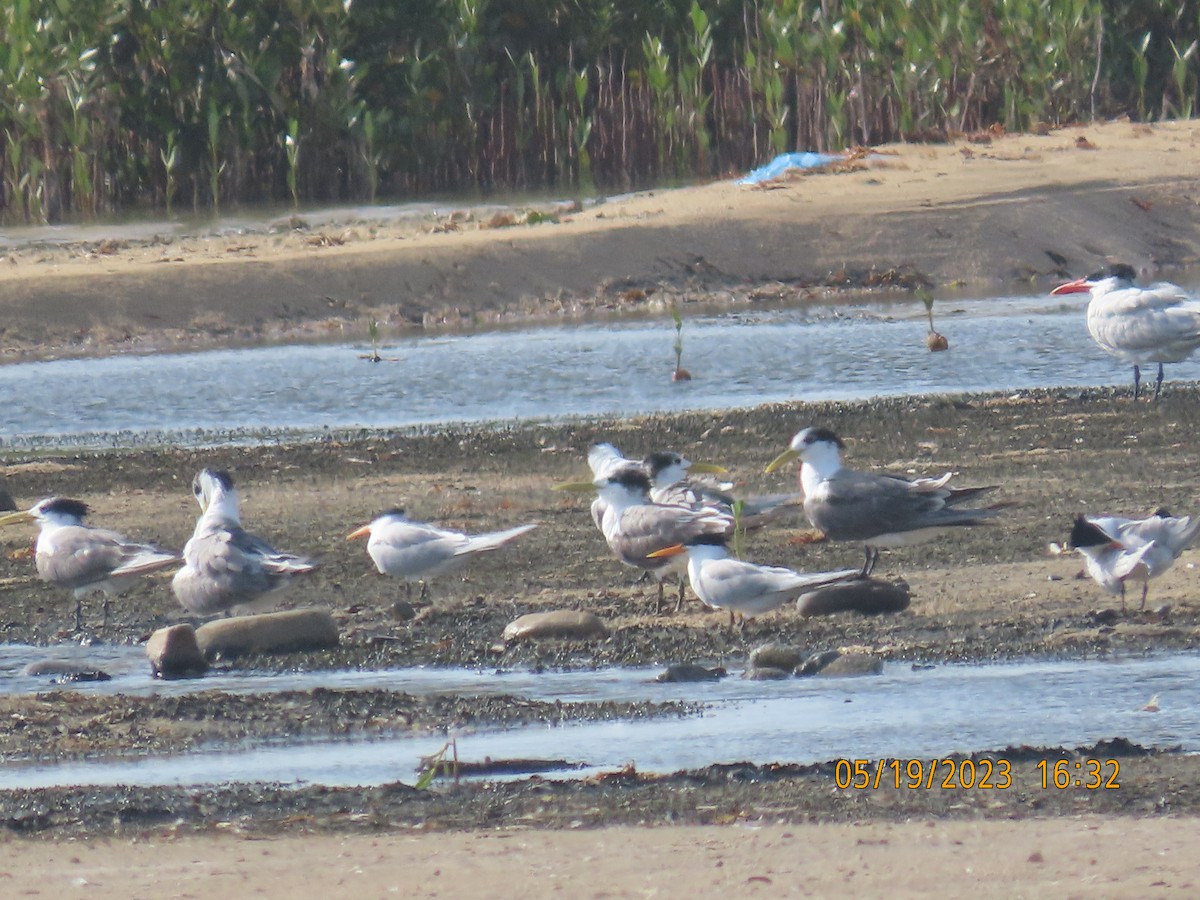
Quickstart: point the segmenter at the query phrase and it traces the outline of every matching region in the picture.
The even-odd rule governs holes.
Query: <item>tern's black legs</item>
[[[864,545],[865,555],[864,563],[860,577],[867,577],[871,575],[876,564],[880,554],[880,550],[869,545]]]
[[[1136,402],[1139,398],[1140,378],[1140,370],[1139,366],[1135,364],[1134,367],[1134,389],[1133,398]]]
[[[1154,398],[1157,401],[1161,392],[1161,388],[1164,378],[1164,372],[1162,363],[1158,363],[1158,368]]]

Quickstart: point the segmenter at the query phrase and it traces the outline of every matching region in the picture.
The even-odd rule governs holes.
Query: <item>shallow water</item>
[[[917,670],[904,663],[888,664],[882,676],[848,679],[790,679],[778,682],[746,681],[735,676],[716,683],[658,684],[645,669],[540,674],[431,669],[286,675],[227,674],[186,682],[160,683],[150,680],[139,648],[108,648],[112,682],[64,688],[113,693],[181,692],[212,689],[257,691],[313,688],[390,688],[414,693],[506,694],[540,700],[681,700],[706,704],[703,716],[529,727],[507,730],[455,733],[460,759],[554,758],[584,764],[584,768],[549,777],[578,777],[631,764],[643,772],[670,772],[721,763],[812,763],[838,758],[932,758],[954,752],[997,750],[1016,745],[1071,747],[1119,736],[1146,746],[1200,752],[1200,655],[1189,654],[1119,661],[1032,662],[976,666],[951,665]],[[414,780],[418,759],[442,748],[446,738],[405,736],[365,741],[310,741],[115,762],[73,762],[57,765],[9,763],[0,768],[0,789],[78,784],[197,785],[264,780],[292,784],[365,785]],[[9,647],[0,656],[0,690],[50,690],[48,678],[21,680],[13,674],[24,662],[47,654],[33,648]],[[1159,712],[1142,709],[1156,695]]]
[[[919,302],[877,306],[748,311],[688,319],[684,327],[684,364],[695,376],[691,382],[672,383],[674,327],[670,321],[560,327],[405,340],[383,347],[382,354],[397,361],[373,364],[359,357],[370,348],[356,344],[324,344],[0,365],[0,398],[4,398],[6,427],[0,446],[79,445],[113,446],[155,440],[170,443],[210,444],[292,429],[308,434],[326,429],[389,428],[738,407],[777,401],[848,399],[887,395],[1129,383],[1132,371],[1097,348],[1086,333],[1082,305],[1044,296],[963,302],[939,313],[938,326],[951,340],[950,352],[929,353],[923,344],[927,325]],[[1170,379],[1200,379],[1199,359],[1167,367]]]

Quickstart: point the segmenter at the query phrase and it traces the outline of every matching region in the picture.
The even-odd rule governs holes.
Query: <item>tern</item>
[[[206,468],[195,475],[192,490],[202,511],[192,536],[184,547],[184,566],[173,578],[172,589],[180,604],[192,614],[203,616],[224,612],[228,615],[234,607],[251,603],[285,586],[295,575],[311,573],[319,566],[311,559],[277,550],[261,538],[247,532],[241,527],[238,492],[228,472]]]
[[[1094,341],[1108,353],[1134,366],[1134,400],[1138,399],[1141,376],[1140,366],[1152,363],[1158,364],[1154,398],[1158,400],[1164,377],[1163,364],[1179,362],[1190,356],[1200,345],[1200,300],[1189,298],[1181,287],[1163,281],[1142,289],[1134,284],[1136,273],[1128,264],[1114,264],[1088,276],[1056,287],[1050,294],[1091,293],[1087,311],[1087,327]]]
[[[473,535],[442,529],[433,525],[409,520],[404,509],[397,508],[385,512],[372,521],[349,534],[347,540],[367,537],[367,551],[380,573],[402,578],[410,592],[412,581],[422,581],[421,599],[426,596],[428,578],[453,572],[481,554],[495,551],[519,536],[537,527],[536,523],[526,524],[502,531]]]
[[[41,579],[73,591],[76,600],[75,629],[82,629],[82,598],[96,590],[104,595],[103,624],[108,625],[109,597],[125,589],[133,577],[157,571],[179,562],[179,555],[150,545],[131,541],[117,533],[83,524],[90,508],[82,501],[59,497],[48,497],[28,509],[0,517],[0,526],[35,520],[40,525],[35,554],[36,569]]]
[[[688,543],[705,534],[723,540],[732,536],[734,525],[732,518],[717,509],[709,507],[693,508],[653,503],[649,500],[650,482],[645,472],[637,468],[624,467],[597,481],[596,486],[606,505],[601,525],[607,544],[615,556],[627,565],[649,571],[659,584],[656,611],[661,611],[663,603],[663,582],[671,574],[680,575],[680,588],[677,609],[681,608],[685,586],[683,580],[684,564],[667,556],[654,557],[650,554],[665,547]]]
[[[1141,610],[1145,608],[1149,580],[1162,575],[1195,540],[1200,530],[1200,518],[1171,516],[1164,508],[1143,519],[1076,516],[1068,544],[1083,555],[1088,574],[1110,593],[1121,595],[1122,610],[1125,606],[1126,581],[1142,582]]]
[[[999,513],[1001,505],[984,508],[957,508],[959,504],[990,490],[995,486],[958,489],[947,486],[952,474],[948,472],[939,478],[907,479],[899,476],[855,471],[842,466],[841,454],[845,444],[828,428],[808,427],[795,434],[787,449],[768,465],[765,471],[772,472],[794,458],[802,459],[800,478],[804,494],[804,510],[811,523],[831,540],[862,541],[867,556],[861,573],[869,576],[878,559],[880,548],[906,546],[926,541],[947,528],[979,525]]]
[[[660,451],[646,456],[641,463],[649,474],[651,484],[650,499],[655,503],[696,507],[713,507],[733,517],[737,507],[740,526],[744,528],[760,527],[787,512],[789,508],[799,505],[804,496],[798,493],[786,493],[738,498],[727,491],[732,485],[707,478],[697,478],[689,473],[723,474],[726,470],[721,467],[702,463],[693,463],[676,452]]]
[[[709,608],[729,610],[731,629],[734,624],[735,613],[742,615],[743,629],[746,621],[776,609],[804,593],[832,584],[855,580],[863,577],[860,568],[830,572],[805,574],[783,567],[759,565],[730,557],[724,541],[711,535],[702,535],[686,543],[663,548],[650,554],[651,558],[663,558],[686,553],[688,578],[694,592]]]

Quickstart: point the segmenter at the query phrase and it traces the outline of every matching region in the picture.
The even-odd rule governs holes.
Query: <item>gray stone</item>
[[[837,651],[827,651],[810,657],[796,674],[806,676],[835,677],[847,677],[883,674],[883,661],[878,657],[865,653],[851,653],[843,654]]]
[[[201,676],[209,669],[208,662],[198,646],[195,628],[189,624],[181,624],[159,629],[152,634],[146,643],[146,650],[154,677],[169,679]]]
[[[553,639],[583,639],[607,636],[608,630],[600,618],[591,612],[571,610],[556,610],[545,612],[528,614],[520,617],[507,625],[502,635],[505,641]]]
[[[726,670],[721,667],[707,668],[694,663],[671,664],[665,671],[658,674],[655,678],[655,682],[666,683],[686,683],[712,681],[717,681],[727,675]]]
[[[790,672],[803,662],[804,658],[803,652],[797,648],[778,643],[768,643],[753,650],[749,657],[750,668],[773,668],[782,669]]]
[[[0,487],[0,512],[16,511],[18,508],[11,494],[4,487]]]
[[[269,654],[328,649],[338,645],[339,639],[337,625],[328,609],[306,608],[296,610],[226,618],[208,622],[197,629],[196,636],[200,649],[209,660],[218,657],[228,659],[247,654]]]
[[[761,667],[754,667],[744,671],[742,677],[747,680],[781,680],[793,677],[793,673],[791,669],[785,669],[769,666],[763,666]]]
[[[804,617],[833,614],[848,611],[869,615],[898,612],[908,608],[910,601],[910,586],[903,580],[888,581],[871,578],[863,578],[828,586],[802,595],[797,600],[797,611]]]
[[[55,676],[55,681],[69,682],[106,681],[111,680],[111,676],[101,670],[88,667],[79,663],[62,660],[46,659],[29,663],[22,670],[23,675],[32,677],[49,676]]]

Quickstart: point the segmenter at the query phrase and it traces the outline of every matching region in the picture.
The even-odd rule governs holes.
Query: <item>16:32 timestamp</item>
[[[1089,790],[1103,789],[1108,790],[1119,789],[1120,785],[1118,779],[1120,768],[1118,760],[1110,758],[1106,759],[1087,758],[1079,760],[1060,759],[1055,761],[1044,759],[1037,762],[1036,768],[1040,774],[1042,789],[1066,789],[1071,787],[1082,788]]]

